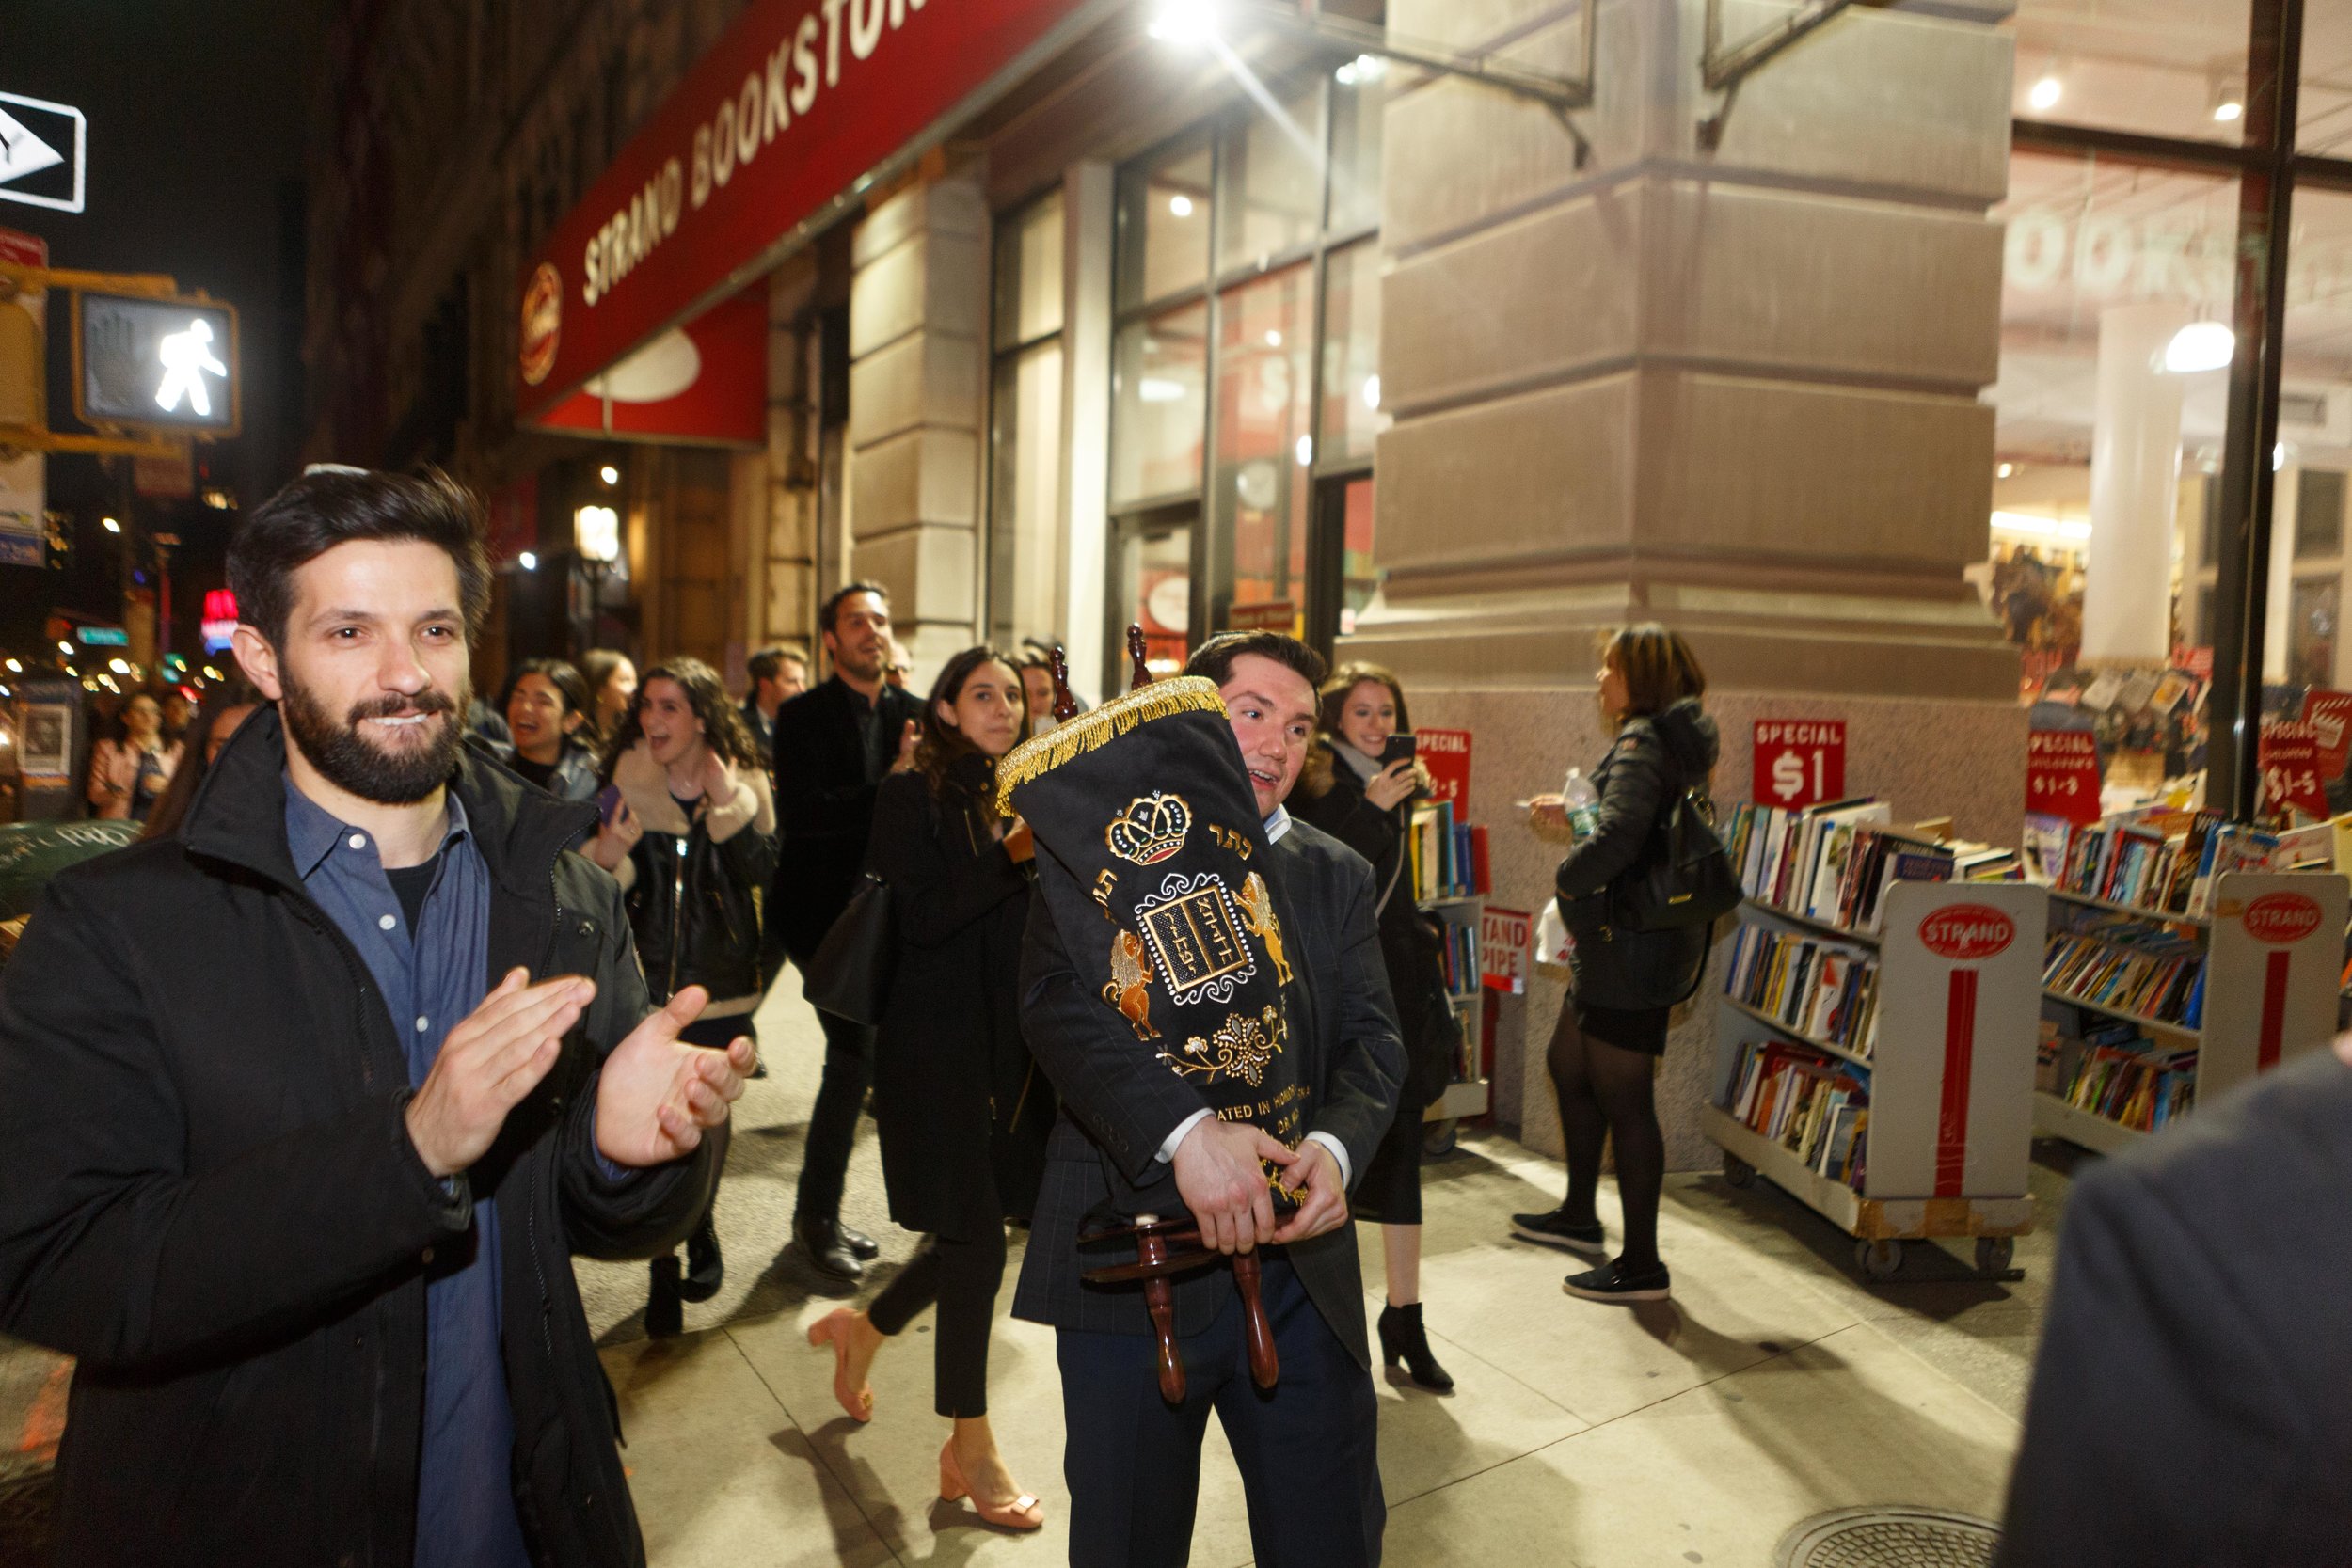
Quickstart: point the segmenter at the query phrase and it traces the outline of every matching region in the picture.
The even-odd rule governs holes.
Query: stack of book
[[[2071,834],[2055,881],[2060,891],[2156,912],[2185,913],[2202,853],[2221,823],[2215,814],[2201,811],[2162,813],[2112,817]]]
[[[2083,1049],[2075,1059],[2072,1079],[2062,1086],[2062,1097],[2074,1107],[2137,1131],[2154,1131],[2190,1108],[2193,1102],[2198,1052],[2193,1048],[2163,1049],[2125,1022],[2085,1031]]]
[[[1435,801],[1416,806],[1408,847],[1416,902],[1426,903],[1486,894],[1490,887],[1486,827],[1457,822],[1451,801]]]
[[[2201,917],[2211,915],[2213,896],[2222,876],[2234,872],[2259,872],[2291,868],[2280,857],[2280,836],[2249,825],[2224,823],[2210,832],[2201,850],[2185,907],[2189,913]]]
[[[1482,981],[1481,958],[1478,930],[1467,923],[1449,922],[1444,924],[1439,958],[1445,988],[1450,994],[1460,997],[1475,993]]]
[[[2051,932],[2045,951],[2044,988],[2069,998],[2191,1030],[2200,1027],[2205,971],[2201,952],[2195,940],[2120,916],[2095,921],[2075,930]]]
[[[1863,1172],[1869,1089],[1867,1072],[1788,1045],[1756,1041],[1740,1046],[1728,1100],[1721,1108],[1737,1120],[1788,1150],[1818,1175],[1859,1188]]]
[[[1748,895],[1759,903],[1857,930],[1877,931],[1881,927],[1884,891],[1895,881],[2010,880],[2020,874],[2015,851],[1983,845],[1947,842],[1931,833],[1894,827],[1886,804],[1859,799],[1793,811],[1752,804],[1736,806],[1725,832],[1725,846]]]
[[[1727,993],[1797,1033],[1868,1058],[1875,1041],[1877,965],[1867,954],[1823,940],[1743,923],[1734,936],[1726,982]]]

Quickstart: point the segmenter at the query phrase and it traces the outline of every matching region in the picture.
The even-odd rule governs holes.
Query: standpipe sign
[[[981,102],[995,78],[1017,70],[1093,0],[754,0],[615,159],[516,279],[523,415],[533,418],[646,340],[750,279],[802,221]]]

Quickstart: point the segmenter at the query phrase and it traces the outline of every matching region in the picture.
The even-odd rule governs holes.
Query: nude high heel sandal
[[[808,1342],[814,1347],[830,1342],[835,1356],[834,1389],[836,1400],[847,1414],[859,1422],[869,1422],[873,1417],[874,1400],[870,1385],[851,1388],[848,1383],[849,1330],[857,1314],[850,1308],[837,1308],[810,1326],[807,1332]]]
[[[1038,1498],[1025,1492],[1004,1507],[991,1505],[976,1495],[964,1478],[955,1456],[952,1437],[940,1453],[940,1496],[944,1502],[968,1498],[984,1522],[1002,1528],[1025,1531],[1041,1528],[1045,1519]]]

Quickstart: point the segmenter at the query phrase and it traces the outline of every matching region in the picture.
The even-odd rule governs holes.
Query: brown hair
[[[227,576],[243,621],[255,626],[272,646],[282,646],[294,600],[293,576],[297,569],[340,545],[350,541],[424,542],[450,555],[456,570],[462,612],[469,639],[478,634],[489,606],[492,578],[481,504],[475,495],[435,467],[414,476],[316,466],[275,494],[238,526],[227,554]]]
[[[1231,680],[1233,663],[1241,657],[1253,655],[1270,659],[1297,674],[1311,688],[1320,688],[1328,669],[1322,656],[1296,639],[1275,631],[1227,632],[1216,635],[1191,655],[1184,671],[1186,675],[1203,677],[1221,688]]]
[[[1595,643],[1604,663],[1613,663],[1626,681],[1629,706],[1620,719],[1653,716],[1683,699],[1702,697],[1708,686],[1705,672],[1683,636],[1657,623],[1641,623],[1600,634]]]
[[[616,764],[643,736],[642,717],[649,686],[656,680],[667,680],[678,685],[704,728],[703,741],[714,753],[734,766],[752,769],[765,767],[736,704],[729,698],[717,673],[704,661],[689,657],[676,657],[644,671],[625,719],[608,742],[600,769],[601,781],[610,784]]]
[[[1366,661],[1353,661],[1339,667],[1320,688],[1318,712],[1319,744],[1311,749],[1301,773],[1300,785],[1309,799],[1321,799],[1333,786],[1335,759],[1332,748],[1343,743],[1340,720],[1348,698],[1358,686],[1369,682],[1386,687],[1395,705],[1398,732],[1411,730],[1407,702],[1398,678],[1387,667]]]
[[[935,798],[945,800],[950,785],[949,771],[965,756],[981,756],[989,762],[993,781],[983,796],[993,793],[993,759],[987,759],[960,730],[946,725],[938,716],[939,704],[955,706],[966,683],[977,671],[993,661],[1014,672],[1017,684],[1020,666],[1014,656],[984,643],[965,650],[949,660],[937,678],[923,707],[914,761]],[[1029,727],[1024,700],[1021,739],[1027,739]]]

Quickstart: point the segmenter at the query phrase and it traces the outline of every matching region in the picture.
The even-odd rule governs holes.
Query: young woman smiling
[[[892,1218],[930,1239],[864,1313],[841,1308],[811,1327],[810,1342],[834,1347],[836,1399],[860,1422],[873,1414],[866,1371],[882,1343],[936,1301],[935,1409],[954,1424],[939,1460],[942,1498],[969,1497],[988,1523],[1025,1530],[1042,1525],[1042,1511],[1006,1471],[985,1412],[990,1323],[1007,1256],[1005,1219],[1032,1212],[1057,1101],[1021,1037],[1018,975],[1034,851],[1026,824],[1007,822],[994,809],[995,763],[1028,733],[1022,677],[1009,657],[980,646],[955,657],[939,676],[925,708],[914,768],[888,776],[879,788],[867,867],[889,886],[899,951],[877,1039],[875,1099]]]
[[[513,737],[514,752],[507,765],[527,781],[564,800],[584,802],[593,799],[598,788],[596,756],[583,741],[592,700],[584,678],[575,667],[561,658],[531,658],[516,668],[501,705]]]
[[[711,999],[701,1016],[679,1034],[686,1042],[723,1050],[737,1037],[756,1037],[752,1017],[760,998],[759,922],[753,891],[768,884],[779,854],[770,784],[739,714],[713,669],[682,657],[647,670],[608,750],[605,777],[620,793],[621,804],[588,844],[587,854],[621,880],[648,990],[657,1006],[689,985],[703,986]],[[685,1278],[675,1256],[654,1259],[645,1323],[649,1336],[675,1334],[682,1328],[682,1301],[708,1301],[723,1282],[723,1265],[711,1214],[707,1211],[689,1243]]]

